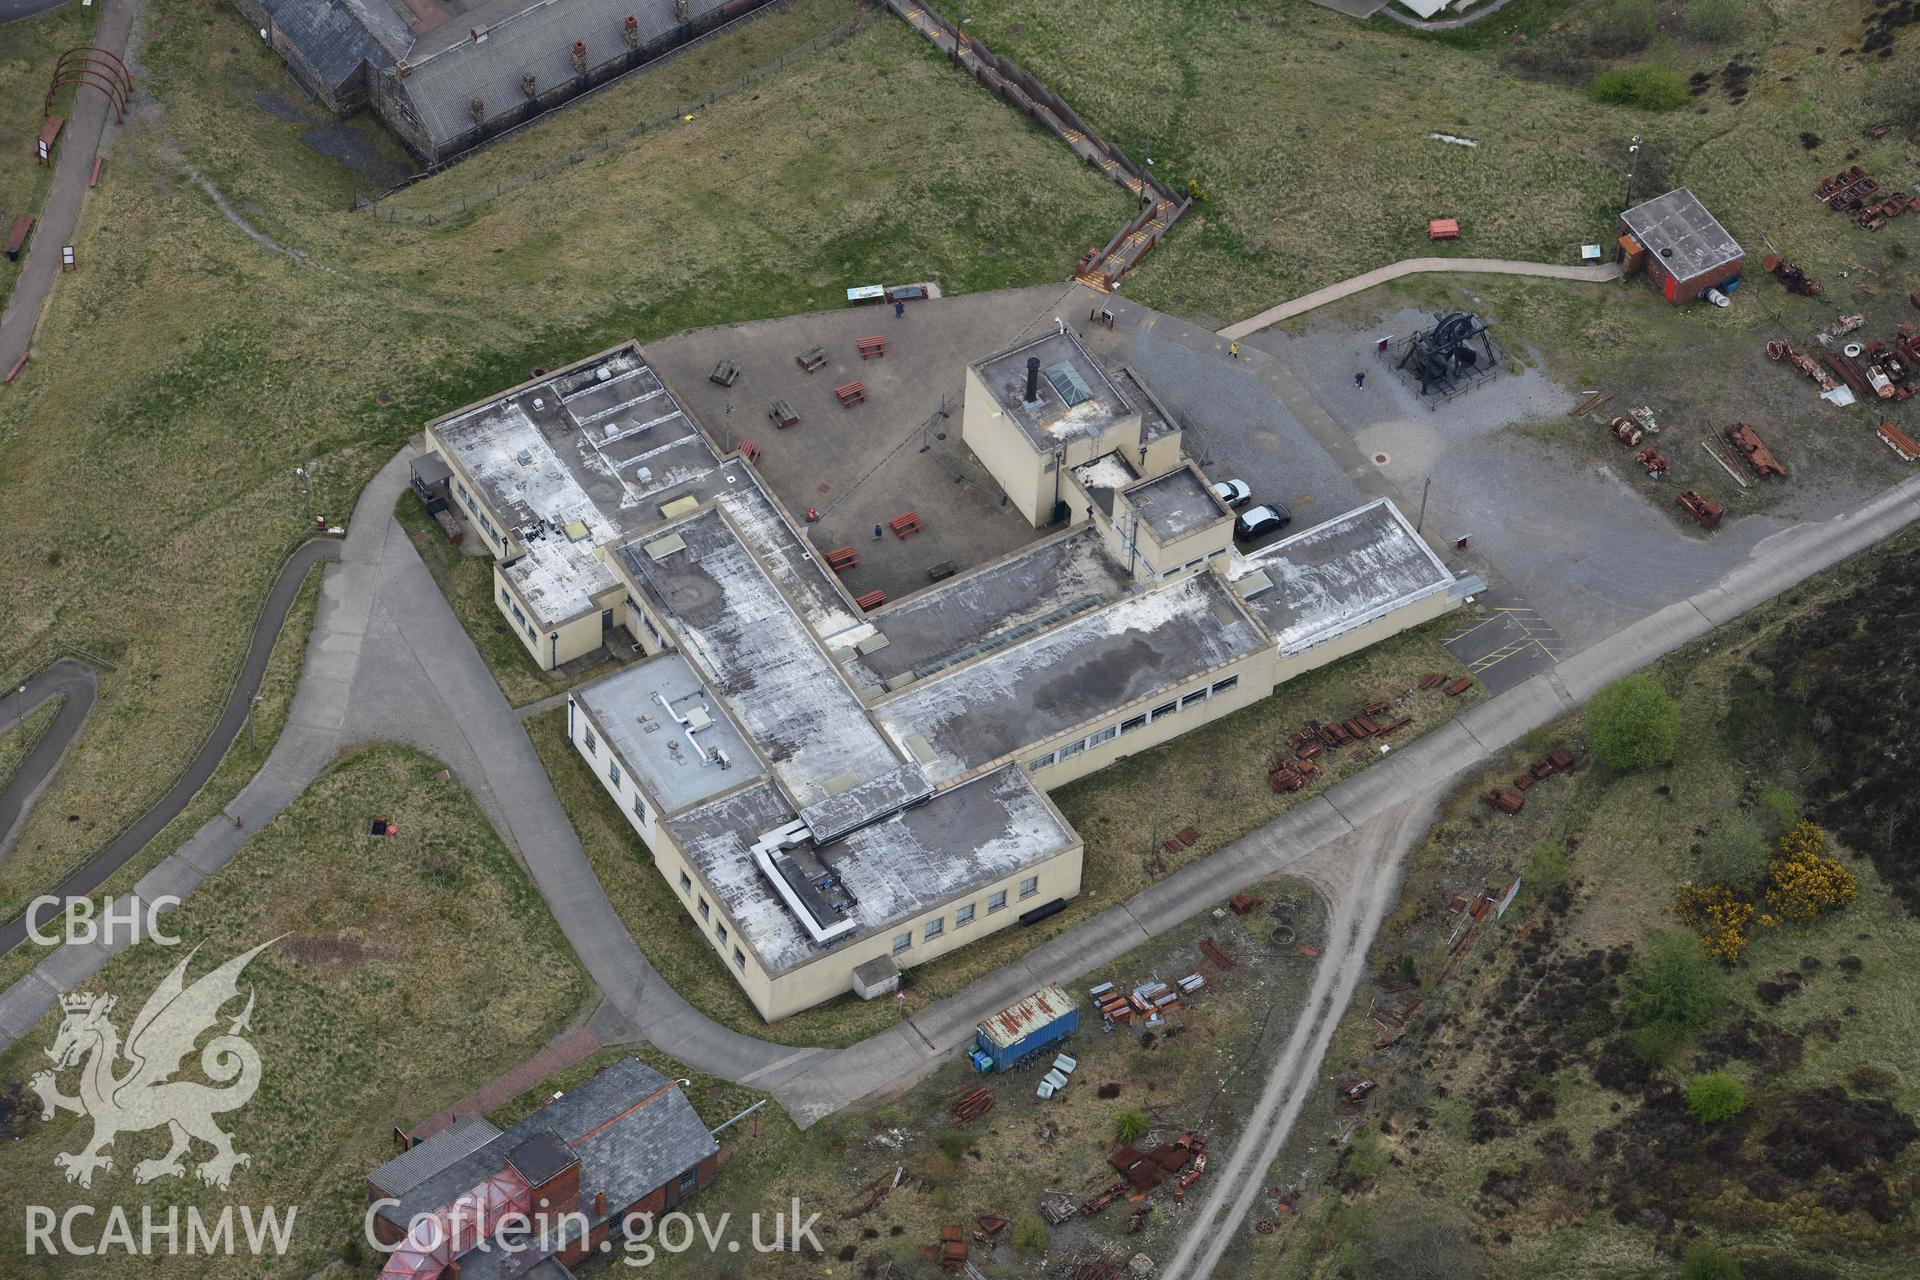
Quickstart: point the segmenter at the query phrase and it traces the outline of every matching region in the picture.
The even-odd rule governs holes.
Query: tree
[[[1737,1116],[1745,1110],[1748,1100],[1745,1088],[1735,1077],[1723,1072],[1715,1072],[1696,1077],[1689,1083],[1687,1091],[1687,1110],[1697,1120],[1706,1125],[1720,1124]]]
[[[1599,691],[1587,706],[1586,719],[1590,739],[1599,762],[1622,772],[1645,768],[1671,761],[1678,738],[1678,711],[1672,700],[1649,676],[1637,675],[1618,680]]]
[[[1377,1201],[1370,1207],[1356,1243],[1357,1274],[1371,1280],[1474,1280],[1481,1272],[1481,1259],[1464,1224],[1450,1217],[1428,1200],[1409,1198]]]
[[[1682,1273],[1686,1280],[1742,1280],[1742,1272],[1736,1260],[1717,1247],[1703,1242],[1693,1245],[1688,1252],[1683,1263]]]
[[[1701,856],[1701,882],[1707,885],[1722,885],[1735,890],[1744,890],[1756,885],[1765,875],[1772,850],[1767,836],[1759,821],[1745,811],[1734,811],[1714,824],[1702,845]]]
[[[1139,1138],[1146,1133],[1149,1127],[1148,1119],[1143,1111],[1137,1107],[1131,1107],[1120,1110],[1114,1117],[1113,1125],[1116,1138],[1121,1142],[1129,1143]]]
[[[1046,1224],[1042,1219],[1034,1215],[1027,1215],[1016,1221],[1011,1231],[1011,1242],[1018,1249],[1025,1252],[1038,1252],[1046,1247],[1048,1238]]]
[[[1664,931],[1652,934],[1631,963],[1626,986],[1625,1001],[1630,1024],[1676,1040],[1699,1033],[1715,1023],[1725,1000],[1721,975],[1693,937],[1682,932]]]

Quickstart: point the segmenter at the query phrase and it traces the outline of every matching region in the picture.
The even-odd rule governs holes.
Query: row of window
[[[923,941],[931,941],[944,935],[945,929],[945,918],[943,914],[927,921],[922,928]],[[954,923],[956,929],[972,923],[976,914],[975,905],[970,903],[956,907]],[[989,915],[1005,908],[1008,902],[1008,890],[999,890],[988,897],[986,910]],[[1024,900],[1036,895],[1039,890],[1038,876],[1024,878],[1019,884],[1018,898]],[[891,953],[898,955],[911,947],[914,940],[914,933],[910,930],[894,936]]]
[[[713,921],[710,905],[703,895],[696,893],[693,880],[683,868],[679,876],[680,889],[684,897],[696,903],[699,916],[704,921],[714,923],[717,941],[724,947],[729,941],[729,931],[723,922]],[[746,959],[744,952],[737,945],[732,948],[732,959],[737,968],[744,970]]]
[[[1037,773],[1057,763],[1062,763],[1090,749],[1101,745],[1119,736],[1134,732],[1152,722],[1203,702],[1211,696],[1229,691],[1237,686],[1238,676],[1226,677],[1207,688],[1196,689],[1179,698],[1123,720],[1116,726],[1108,726],[1080,740],[1069,743],[1030,762],[1027,767],[1031,773]]]
[[[587,755],[597,758],[598,741],[591,727],[583,722],[581,727],[582,745]],[[617,791],[622,783],[623,775],[617,760],[610,749],[607,775],[610,785]],[[649,820],[644,798],[636,785],[632,806],[632,810],[637,820],[644,825]]]
[[[474,503],[465,485],[462,481],[456,485],[459,498],[481,525],[491,541],[497,544],[501,542],[500,537],[485,512]]]

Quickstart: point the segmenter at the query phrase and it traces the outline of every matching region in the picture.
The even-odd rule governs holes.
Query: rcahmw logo
[[[74,992],[62,998],[63,1020],[48,1054],[54,1068],[36,1073],[29,1083],[41,1100],[43,1121],[63,1111],[92,1119],[93,1133],[76,1151],[56,1153],[53,1162],[71,1183],[90,1189],[96,1174],[112,1171],[122,1136],[164,1127],[170,1144],[163,1154],[140,1160],[131,1167],[136,1184],[183,1176],[197,1141],[212,1152],[193,1169],[204,1185],[227,1190],[235,1170],[251,1163],[214,1119],[248,1104],[262,1076],[259,1054],[247,1038],[255,997],[249,988],[244,1008],[198,1050],[199,1067],[208,1082],[175,1078],[205,1033],[219,1024],[222,1008],[240,997],[239,975],[270,942],[245,951],[188,986],[186,976],[194,951],[181,960],[146,1000],[123,1041],[112,1016],[113,996]],[[130,1212],[124,1207],[80,1204],[59,1211],[49,1206],[27,1206],[26,1252],[162,1254],[177,1253],[285,1252],[298,1208],[253,1210],[230,1206],[208,1215],[195,1207]],[[78,1068],[74,1095],[61,1091],[60,1074]],[[99,1235],[90,1243],[75,1235],[97,1224]]]

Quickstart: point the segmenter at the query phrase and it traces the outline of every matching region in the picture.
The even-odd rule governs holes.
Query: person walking
[[[904,302],[900,300],[895,300],[894,306],[896,319],[902,318],[904,314]]]
[[[877,523],[873,529],[873,540],[880,540],[883,535],[883,526]]]
[[[1354,374],[1354,382],[1357,387],[1364,387],[1365,374],[1363,370]]]
[[[1231,357],[1237,360],[1239,355],[1239,351],[1237,342],[1230,344],[1230,353]]]

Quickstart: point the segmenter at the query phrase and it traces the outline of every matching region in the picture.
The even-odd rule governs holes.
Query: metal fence
[[[376,196],[356,198],[356,209],[382,220],[432,226],[450,220],[499,197],[568,169],[647,133],[706,109],[717,101],[763,81],[793,63],[846,42],[872,18],[865,12],[851,21],[784,52],[772,61],[711,89],[695,101],[629,125],[615,133],[586,144],[564,156],[430,210],[405,208],[386,202],[390,196],[440,172],[484,148],[467,153]],[[485,146],[490,147],[545,120],[551,111],[492,138]],[[593,97],[591,92],[553,109],[561,112]],[[738,21],[747,21],[775,6],[767,6]],[[731,24],[707,34],[712,37],[730,29]],[[659,59],[636,70],[642,71],[659,65]],[[674,52],[695,48],[697,41]],[[621,83],[617,78],[601,89]]]

